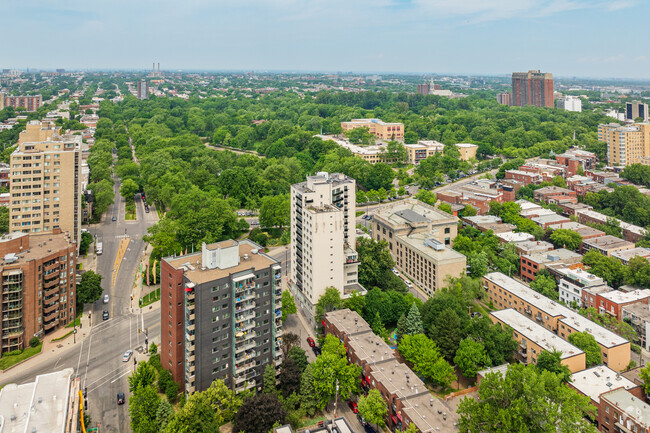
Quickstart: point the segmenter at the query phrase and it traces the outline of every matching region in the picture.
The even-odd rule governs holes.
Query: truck
[[[97,255],[101,255],[103,251],[103,244],[102,242],[98,242],[96,246],[96,253]]]

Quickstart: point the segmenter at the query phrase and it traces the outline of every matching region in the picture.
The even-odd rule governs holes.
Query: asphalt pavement
[[[103,254],[97,257],[97,272],[103,276],[102,285],[105,294],[109,294],[109,302],[104,304],[102,298],[94,303],[90,319],[93,327],[80,329],[75,342],[71,344],[70,337],[48,351],[0,375],[0,384],[13,383],[21,384],[33,381],[37,375],[69,368],[75,369],[75,378],[80,379],[80,387],[87,390],[88,400],[88,413],[92,420],[92,426],[99,424],[101,432],[130,432],[128,409],[128,374],[134,370],[134,359],[138,361],[149,358],[144,349],[144,331],[148,331],[149,342],[160,343],[160,322],[159,301],[141,310],[136,299],[131,299],[134,287],[135,275],[143,257],[144,245],[142,238],[148,227],[157,222],[157,214],[152,205],[150,213],[145,213],[143,203],[139,196],[136,200],[137,220],[125,222],[125,201],[119,194],[120,181],[115,179],[116,204],[111,205],[99,224],[86,227],[103,245]],[[126,405],[116,405],[116,395],[121,391],[127,395]],[[127,362],[122,362],[122,356],[127,349],[134,350],[134,357]],[[109,319],[104,321],[101,314],[106,309],[109,313]]]

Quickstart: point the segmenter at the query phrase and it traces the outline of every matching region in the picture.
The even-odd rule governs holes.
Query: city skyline
[[[0,13],[7,18],[7,33],[17,33],[25,24],[32,28],[19,43],[6,46],[3,68],[147,70],[152,61],[160,62],[164,70],[349,71],[497,75],[532,69],[546,70],[558,77],[620,77],[642,79],[650,64],[650,59],[643,54],[642,39],[634,37],[633,29],[641,25],[649,5],[629,0],[587,2],[578,0],[518,1],[511,0],[465,1],[382,0],[378,2],[357,1],[353,4],[317,0],[304,4],[291,0],[273,2],[266,0],[208,2],[195,0],[180,5],[170,2],[128,4],[120,0],[109,4],[89,4],[73,0],[60,7],[39,1],[27,8],[21,4],[0,5]],[[39,50],[45,39],[51,47],[65,48],[69,55],[61,57],[60,49]],[[82,35],[86,38],[71,44]]]

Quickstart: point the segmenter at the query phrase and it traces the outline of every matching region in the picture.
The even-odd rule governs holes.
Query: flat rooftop
[[[551,263],[568,260],[582,260],[582,255],[566,249],[562,248],[554,250],[540,253],[537,253],[521,256],[533,262],[542,264]]]
[[[628,343],[627,340],[586,318],[574,311],[546,297],[541,295],[526,285],[499,272],[493,272],[486,275],[484,278],[503,288],[528,303],[545,312],[550,316],[555,317],[560,317],[560,321],[574,329],[580,332],[588,332],[593,335],[597,342],[604,347],[609,348]]]
[[[618,304],[633,303],[650,297],[650,289],[645,289],[643,290],[637,290],[626,292],[615,290],[600,294],[601,297],[610,301]]]
[[[623,306],[623,310],[624,312],[623,316],[627,317],[631,314],[636,318],[644,320],[650,322],[650,310],[648,305],[644,303],[634,303],[632,304]]]
[[[19,259],[9,264],[5,264],[4,257],[0,257],[0,265],[7,265],[11,266],[20,265],[30,261],[39,259],[54,254],[63,249],[67,248],[72,245],[70,238],[67,233],[53,234],[39,234],[29,233],[29,248],[15,254]],[[21,233],[5,234],[0,241],[18,238],[25,234]]]
[[[603,279],[595,275],[580,268],[573,269],[569,267],[564,267],[560,268],[554,268],[556,272],[557,272],[563,276],[580,283],[584,286],[588,287],[596,285],[601,285],[605,284]]]
[[[459,418],[457,413],[458,403],[462,400],[457,398],[444,401],[434,397],[431,393],[427,393],[402,399],[403,411],[413,422],[421,433],[450,433],[459,431],[457,424]],[[472,398],[471,394],[468,398]]]
[[[636,247],[638,248],[633,248],[628,250],[613,252],[611,255],[625,262],[627,262],[633,258],[639,256],[645,258],[650,258],[650,249],[641,247]]]
[[[543,241],[528,240],[526,241],[518,242],[516,246],[520,249],[530,252],[541,251],[546,251],[553,250],[554,246],[551,243]]]
[[[391,362],[387,362],[375,365],[371,369],[371,374],[374,379],[382,384],[391,395],[395,395],[400,398],[404,398],[424,392],[429,393],[425,385],[413,371],[407,365],[396,361]]]
[[[348,342],[349,349],[354,352],[357,358],[361,361],[369,364],[373,364],[391,360],[395,361],[394,351],[383,339],[372,332],[368,333],[358,334],[349,337]]]
[[[570,385],[585,395],[591,398],[591,400],[598,404],[600,401],[600,395],[613,389],[622,388],[628,390],[639,386],[605,365],[601,365],[572,374]]]
[[[65,432],[70,399],[71,381],[75,370],[71,368],[60,371],[36,376],[36,381],[22,385],[8,384],[0,391],[0,415],[3,419],[0,431],[5,432]]]
[[[503,233],[499,233],[495,235],[502,241],[508,243],[516,243],[534,240],[534,236],[531,234],[523,232],[505,232]]]
[[[466,222],[473,224],[471,225],[493,224],[502,222],[501,218],[497,216],[487,215],[476,215],[478,216],[463,217],[462,220]]]
[[[445,246],[442,250],[437,250],[427,245],[425,242],[433,236],[429,233],[419,233],[408,236],[399,236],[400,241],[411,248],[419,252],[423,255],[438,263],[447,261],[454,262],[462,260],[466,260],[466,256],[452,249]]]
[[[553,214],[540,215],[536,217],[531,218],[532,221],[540,225],[542,225],[550,223],[556,223],[565,221],[569,218],[564,216],[563,216],[552,213]]]
[[[368,332],[372,332],[371,328],[363,318],[355,311],[348,309],[344,309],[340,310],[332,311],[325,314],[325,318],[331,323],[340,331],[347,335],[354,335]]]
[[[584,240],[583,243],[592,247],[609,249],[610,248],[616,248],[627,247],[630,249],[634,248],[634,243],[630,242],[614,236],[610,235],[606,235],[598,237]]]
[[[618,389],[601,396],[609,402],[616,406],[620,410],[624,412],[635,421],[640,424],[646,429],[650,428],[650,406],[642,400],[633,395],[624,389]],[[620,424],[620,420],[615,423]]]
[[[454,223],[458,221],[456,217],[415,199],[408,199],[379,208],[375,213],[375,218],[379,218],[392,225],[398,226],[403,225],[409,225],[415,223]]]
[[[210,281],[214,281],[241,272],[246,271],[252,268],[258,269],[264,269],[279,262],[269,256],[260,252],[261,247],[247,240],[239,241],[239,254],[240,260],[238,265],[223,269],[217,268],[211,269],[207,268],[203,268],[201,251],[176,257],[167,257],[163,259],[175,269],[184,268],[184,275],[191,281],[196,284],[202,284]],[[238,241],[230,240],[219,242],[207,245],[207,249],[226,248],[236,245]],[[253,253],[254,249],[258,252]]]
[[[630,232],[641,235],[646,235],[646,230],[642,227],[627,223],[616,218],[608,217],[607,215],[591,210],[579,210],[576,214],[582,214],[593,219],[606,224],[608,218],[611,218],[619,222],[621,228]]]
[[[522,211],[532,209],[539,209],[543,208],[539,205],[535,203],[529,201],[527,200],[521,199],[514,202],[519,205]]]
[[[561,360],[582,354],[583,351],[542,326],[529,319],[525,316],[516,310],[511,308],[498,311],[494,311],[489,314],[512,328],[523,337],[547,351],[552,352],[555,350],[561,352]]]
[[[485,369],[478,372],[478,375],[484,377],[491,373],[500,373],[503,378],[504,378],[510,365],[511,364],[507,363],[501,365]]]

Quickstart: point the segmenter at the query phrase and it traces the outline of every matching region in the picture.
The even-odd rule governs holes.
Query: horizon
[[[440,0],[358,0],[354,2],[314,0],[254,0],[210,2],[206,0],[188,0],[181,5],[168,0],[133,3],[117,0],[105,5],[72,0],[62,5],[36,0],[28,5],[21,3],[0,4],[0,13],[6,18],[5,34],[21,34],[20,43],[6,44],[2,69],[55,69],[105,71],[147,71],[151,61],[160,62],[166,71],[349,71],[353,73],[496,76],[534,69],[552,73],[554,77],[604,79],[649,80],[650,59],[645,53],[644,41],[634,30],[643,27],[650,5],[636,0],[462,0],[451,2]]]

